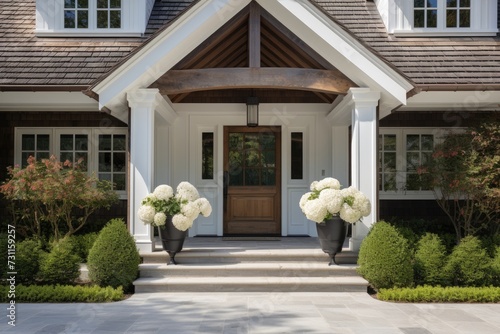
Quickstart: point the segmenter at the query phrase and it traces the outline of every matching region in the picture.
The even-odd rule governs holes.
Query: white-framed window
[[[126,199],[127,155],[127,128],[28,128],[20,127],[15,129],[15,165],[26,166],[28,157],[33,156],[39,159],[48,158],[53,155],[60,161],[80,162],[85,170],[96,175],[99,179],[111,181],[122,199]]]
[[[379,195],[381,199],[433,199],[434,195],[431,189],[425,189],[421,187],[420,176],[417,169],[432,158],[432,153],[435,145],[441,142],[448,130],[443,128],[381,128],[379,131],[379,159],[378,163]]]
[[[497,10],[498,4],[496,0],[391,0],[375,0],[375,2],[389,33],[399,36],[494,36],[498,33],[497,20]]]
[[[129,37],[140,36],[144,34],[155,0],[143,0],[139,1],[135,0],[36,0],[36,35],[40,37],[47,36],[72,36],[76,37],[83,36],[110,36],[115,37],[125,36]]]

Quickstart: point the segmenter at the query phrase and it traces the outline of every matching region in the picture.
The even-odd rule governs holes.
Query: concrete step
[[[346,277],[237,277],[176,277],[154,278],[140,278],[134,282],[136,293],[171,292],[367,292],[367,281],[360,277],[354,276],[348,276]]]
[[[167,265],[169,257],[166,252],[158,248],[154,252],[141,254],[143,262],[140,266],[140,278],[134,282],[136,293],[165,292],[173,291],[182,292],[217,292],[221,291],[264,292],[291,292],[295,291],[312,292],[367,292],[368,282],[359,276],[356,271],[357,252],[352,252],[346,247],[335,257],[339,265],[328,266],[329,256],[321,250],[317,238],[298,238],[284,238],[280,241],[260,241],[250,242],[226,241],[219,238],[187,238],[183,250],[176,255],[177,265]]]
[[[217,263],[188,264],[182,265],[169,265],[157,263],[148,263],[140,265],[141,278],[150,277],[184,277],[188,276],[209,277],[260,277],[270,277],[274,276],[279,277],[336,277],[357,276],[356,267],[358,266],[350,264],[334,266],[328,266],[327,263],[311,262],[244,262],[231,264]]]
[[[251,249],[243,250],[221,249],[216,250],[210,249],[206,250],[192,249],[184,249],[175,256],[176,262],[183,264],[208,263],[206,264],[221,263],[261,262],[314,262],[329,263],[329,256],[320,249]],[[164,251],[154,251],[156,252],[140,254],[144,263],[168,263],[168,254]],[[344,250],[335,256],[338,264],[357,264],[357,253],[348,250]]]

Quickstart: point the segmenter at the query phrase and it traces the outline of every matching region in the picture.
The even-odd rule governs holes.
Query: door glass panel
[[[276,168],[276,141],[275,134],[271,132],[267,133],[229,133],[229,155],[228,168],[230,183],[231,186],[247,186],[276,185]]]

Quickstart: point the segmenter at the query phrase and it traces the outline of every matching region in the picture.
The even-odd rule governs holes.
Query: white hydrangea
[[[325,206],[329,213],[334,214],[338,214],[344,201],[340,190],[328,188],[320,192],[319,199],[324,207]]]
[[[200,210],[198,206],[195,202],[189,202],[181,206],[181,213],[185,216],[194,221],[200,213]]]
[[[312,199],[314,200],[310,200],[305,204],[304,208],[304,212],[307,218],[318,223],[323,221],[328,213],[328,212],[326,208],[319,199]]]
[[[299,205],[303,212],[304,212],[304,207],[307,202],[309,199],[309,197],[314,193],[310,192],[307,192],[302,196],[300,200]]]
[[[324,189],[334,189],[339,190],[341,187],[340,182],[336,179],[331,177],[327,177],[319,181],[315,186],[315,190],[317,191],[321,191]]]
[[[210,202],[205,198],[200,198],[195,201],[195,202],[198,207],[201,214],[205,217],[207,217],[211,215],[212,209]]]
[[[159,212],[155,214],[154,219],[154,225],[157,226],[161,226],[165,225],[167,217],[165,213],[161,212]]]
[[[153,194],[157,199],[162,200],[166,200],[170,199],[173,195],[173,188],[168,185],[160,185],[153,190]]]
[[[177,214],[173,216],[172,221],[173,225],[179,230],[181,231],[185,231],[191,227],[193,223],[193,220],[190,219],[182,214]]]
[[[310,190],[313,191],[317,190],[316,189],[316,187],[318,183],[318,181],[313,181],[310,186]]]
[[[354,209],[346,203],[344,203],[341,208],[340,211],[340,218],[347,222],[352,223],[359,221],[361,217],[361,213],[358,211]]]
[[[358,211],[362,216],[367,216],[370,214],[371,210],[371,204],[368,198],[362,193],[358,191],[354,196],[354,198],[353,209]]]
[[[151,206],[147,205],[144,205],[140,206],[137,213],[140,220],[147,224],[151,224],[154,222],[155,214],[156,214],[155,209]]]
[[[341,192],[342,196],[345,198],[350,196],[354,197],[359,191],[355,188],[352,186],[350,186],[350,187],[342,189]]]
[[[177,197],[181,199],[182,200],[194,201],[198,199],[200,197],[198,192],[196,188],[191,184],[188,182],[184,181],[179,184],[177,188]]]

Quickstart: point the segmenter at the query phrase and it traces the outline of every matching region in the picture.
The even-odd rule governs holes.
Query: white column
[[[369,199],[372,205],[371,214],[353,226],[352,236],[350,240],[350,250],[358,250],[363,239],[367,234],[371,226],[375,223],[378,218],[378,199],[377,176],[377,149],[378,123],[377,108],[381,93],[372,91],[368,88],[351,88],[346,98],[350,98],[352,102],[352,127],[351,150],[351,185],[363,192]]]
[[[134,238],[137,246],[140,252],[151,252],[154,248],[152,228],[150,225],[145,225],[137,216],[137,211],[143,198],[152,191],[154,183],[154,169],[155,163],[154,159],[155,145],[155,109],[158,103],[157,96],[159,93],[158,89],[138,89],[128,93],[127,98],[131,109],[130,124],[130,152],[129,207],[130,231]]]

